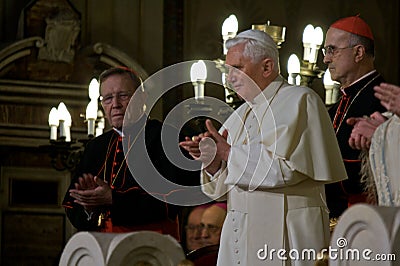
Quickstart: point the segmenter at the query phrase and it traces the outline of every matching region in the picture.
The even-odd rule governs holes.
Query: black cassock
[[[348,177],[348,179],[337,183],[329,184],[325,186],[326,190],[327,203],[330,210],[330,218],[337,218],[353,203],[361,202],[365,200],[365,196],[363,196],[364,188],[360,181],[361,177],[360,172],[361,168],[360,151],[351,148],[348,143],[353,127],[347,124],[346,120],[351,117],[359,117],[368,116],[376,111],[381,112],[387,111],[380,103],[380,102],[374,95],[373,87],[385,81],[379,73],[375,72],[346,88],[340,100],[328,110],[331,117],[341,152]]]
[[[63,203],[68,217],[73,225],[79,230],[116,232],[121,231],[152,230],[177,236],[177,215],[180,209],[178,206],[162,201],[177,192],[174,183],[186,186],[194,186],[199,184],[199,171],[191,171],[182,169],[171,162],[166,155],[163,145],[174,145],[184,154],[185,152],[178,147],[179,135],[178,131],[172,127],[167,126],[163,127],[163,139],[161,139],[162,125],[160,121],[143,118],[133,125],[124,127],[123,139],[116,130],[110,130],[88,142],[79,165],[69,188],[74,188],[74,184],[83,173],[90,173],[101,178],[106,181],[112,189],[113,202],[111,206],[104,206],[94,211],[90,219],[81,205],[75,203],[67,190]],[[100,215],[108,224],[101,223]],[[110,220],[114,229],[110,229]],[[122,153],[122,145],[126,152]],[[200,188],[197,193],[201,194]]]

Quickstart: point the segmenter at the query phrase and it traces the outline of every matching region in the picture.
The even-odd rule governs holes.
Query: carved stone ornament
[[[67,9],[59,11],[57,15],[52,18],[46,18],[45,45],[39,49],[38,59],[59,62],[63,62],[70,63],[73,61],[75,53],[74,47],[75,43],[80,31],[80,24],[79,20],[75,18]]]

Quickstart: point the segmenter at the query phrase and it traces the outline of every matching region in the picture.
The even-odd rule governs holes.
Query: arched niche
[[[61,100],[65,103],[72,117],[72,138],[86,138],[86,126],[81,115],[84,114],[89,100],[88,95],[88,86],[92,77],[97,77],[104,70],[110,67],[123,66],[134,69],[144,80],[148,75],[142,66],[122,51],[108,44],[99,42],[75,51],[74,58],[70,63],[53,58],[41,59],[39,53],[49,43],[40,36],[26,38],[15,42],[0,51],[0,145],[34,147],[48,143],[49,133],[48,120],[48,114],[53,106],[57,107]]]

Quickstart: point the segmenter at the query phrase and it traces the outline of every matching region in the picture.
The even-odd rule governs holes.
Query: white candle
[[[86,117],[88,125],[88,136],[92,137],[94,136],[95,126],[95,121],[97,117],[98,111],[97,99],[93,100],[91,100],[88,104],[86,110]]]
[[[65,122],[64,120],[60,120],[59,123],[59,133],[60,139],[64,139],[65,141],[66,135],[65,126]]]
[[[300,78],[299,74],[301,69],[300,62],[296,54],[291,54],[288,60],[287,71],[288,69],[288,83],[294,85],[298,85],[301,83],[298,81]]]
[[[70,126],[65,125],[67,126],[63,127],[65,128],[65,140],[66,142],[70,142],[71,140]]]
[[[317,59],[317,55],[318,51],[315,46],[312,46],[310,50],[310,55],[309,53],[308,61],[311,63],[316,63]]]
[[[50,128],[50,140],[57,140],[57,126],[53,125],[51,125]]]
[[[61,101],[58,107],[58,113],[60,120],[60,137],[66,138],[65,139],[65,141],[70,142],[71,140],[70,128],[72,123],[72,121],[71,116],[64,103],[62,102]]]
[[[102,135],[103,133],[103,129],[98,127],[96,127],[96,132],[95,130],[96,134],[95,135],[96,137]]]
[[[332,92],[332,104],[337,102],[339,98],[339,86],[341,85],[337,85],[336,88],[335,86]]]
[[[204,80],[203,82],[199,81],[197,82],[197,86],[195,86],[195,100],[203,100],[204,98]]]
[[[49,115],[48,121],[50,128],[50,140],[57,140],[57,128],[59,124],[59,120],[57,108],[53,107],[50,112]]]
[[[95,119],[90,118],[90,119],[87,120],[88,126],[88,135],[89,137],[93,137],[94,136],[95,126]]]
[[[325,94],[325,104],[329,105],[333,103],[332,100],[333,89],[326,89]]]
[[[204,98],[204,86],[207,76],[207,69],[205,64],[203,60],[199,60],[199,61],[195,63],[191,66],[190,75],[191,81],[194,86],[195,100],[205,99]]]
[[[235,37],[238,30],[238,22],[237,17],[233,14],[231,14],[228,18],[224,20],[221,31],[223,40],[223,52],[225,56],[227,54],[227,50],[225,44],[228,39],[233,38]]]
[[[101,135],[102,133],[103,135],[103,130],[105,127],[105,120],[103,116],[103,114],[100,109],[98,113],[98,115],[99,117],[96,129],[96,137]]]

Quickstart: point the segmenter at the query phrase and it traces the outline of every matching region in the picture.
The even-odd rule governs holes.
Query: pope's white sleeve
[[[223,161],[220,169],[216,174],[212,176],[204,170],[202,170],[201,175],[201,181],[202,189],[203,193],[207,195],[209,197],[215,200],[226,200],[226,194],[228,190],[228,186],[225,183],[226,178],[227,176],[227,172],[226,163],[224,162]]]

